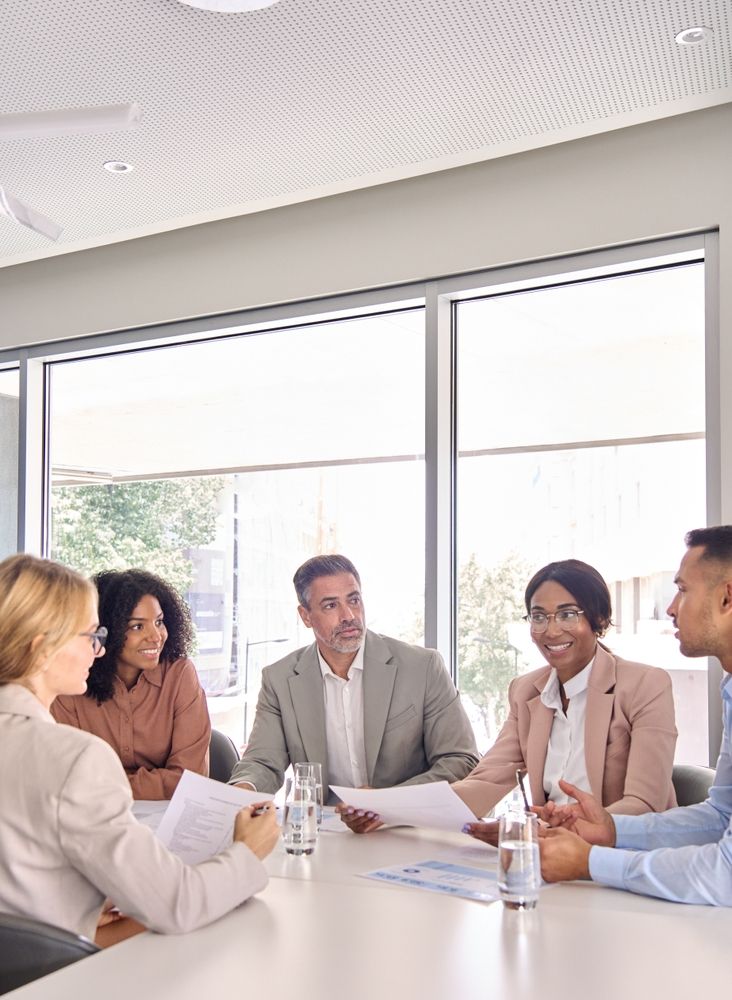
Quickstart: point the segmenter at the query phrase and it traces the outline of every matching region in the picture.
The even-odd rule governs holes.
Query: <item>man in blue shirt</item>
[[[540,814],[552,827],[541,840],[542,874],[548,882],[586,878],[605,885],[679,902],[732,906],[732,525],[690,531],[685,540],[688,548],[675,579],[678,591],[667,611],[676,628],[681,652],[687,656],[717,656],[726,674],[722,683],[723,735],[715,780],[705,803],[637,816],[608,814],[590,794],[562,782],[563,789],[577,800],[576,805],[544,807]]]

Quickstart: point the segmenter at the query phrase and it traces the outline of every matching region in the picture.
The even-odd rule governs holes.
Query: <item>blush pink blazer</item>
[[[585,726],[585,762],[591,792],[610,812],[632,814],[663,810],[677,805],[671,779],[674,752],[677,735],[670,677],[665,670],[624,660],[598,645],[588,684]],[[554,713],[541,702],[540,696],[552,670],[547,666],[512,680],[509,690],[509,715],[495,743],[470,774],[451,786],[478,817],[483,816],[516,785],[515,772],[519,766],[528,770],[533,803],[538,806],[546,801],[543,785],[544,770]]]

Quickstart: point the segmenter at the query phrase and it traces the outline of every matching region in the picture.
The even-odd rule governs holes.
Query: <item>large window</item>
[[[671,673],[676,701],[679,761],[706,762],[707,661],[682,658],[665,612],[674,591],[672,580],[683,551],[684,531],[705,524],[704,268],[700,262],[677,266],[484,297],[457,305],[458,405],[459,666],[462,692],[470,699],[482,749],[490,745],[506,713],[506,687],[513,676],[544,662],[521,620],[523,590],[532,573],[548,562],[573,556],[595,565],[611,587],[615,624],[605,642],[624,658],[661,666]]]
[[[302,561],[319,552],[341,551],[354,561],[362,576],[368,625],[391,635],[419,640],[424,600],[424,310],[404,309],[371,316],[53,364],[50,379],[50,463],[52,487],[51,554],[88,573],[107,568],[141,565],[169,579],[187,596],[197,627],[196,665],[208,694],[213,723],[242,744],[251,725],[262,666],[312,639],[297,615],[291,576]]]
[[[538,665],[539,656],[521,619],[523,589],[532,572],[549,561],[574,556],[597,566],[611,588],[614,624],[606,641],[620,656],[664,667],[672,676],[679,732],[677,761],[706,762],[716,757],[720,730],[717,662],[682,658],[665,613],[687,529],[717,520],[731,502],[720,453],[728,417],[720,404],[721,360],[715,309],[716,237],[710,234],[360,293],[312,304],[299,303],[0,353],[2,421],[0,551],[13,551],[18,523],[21,546],[58,557],[88,574],[106,567],[144,566],[167,578],[187,597],[197,628],[196,662],[216,724],[242,745],[251,727],[262,667],[313,638],[298,619],[291,579],[296,566],[316,552],[343,551],[362,571],[368,623],[380,632],[437,646],[456,677],[482,749],[488,748],[505,718],[507,687],[513,677]]]
[[[17,543],[18,456],[19,402],[19,377],[17,369],[0,371],[0,559],[16,551]]]

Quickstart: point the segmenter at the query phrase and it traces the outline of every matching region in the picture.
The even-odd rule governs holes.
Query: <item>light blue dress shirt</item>
[[[732,681],[731,674],[721,684],[724,728],[715,781],[707,800],[701,804],[641,815],[614,815],[617,839],[615,848],[593,847],[590,852],[589,866],[592,879],[598,883],[638,893],[686,903],[732,906]]]

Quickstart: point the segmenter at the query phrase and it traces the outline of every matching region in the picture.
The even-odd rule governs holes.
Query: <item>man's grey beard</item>
[[[338,636],[333,637],[331,641],[331,647],[339,653],[352,653],[358,651],[363,641],[364,635],[362,630],[360,635],[352,639],[343,639]]]

